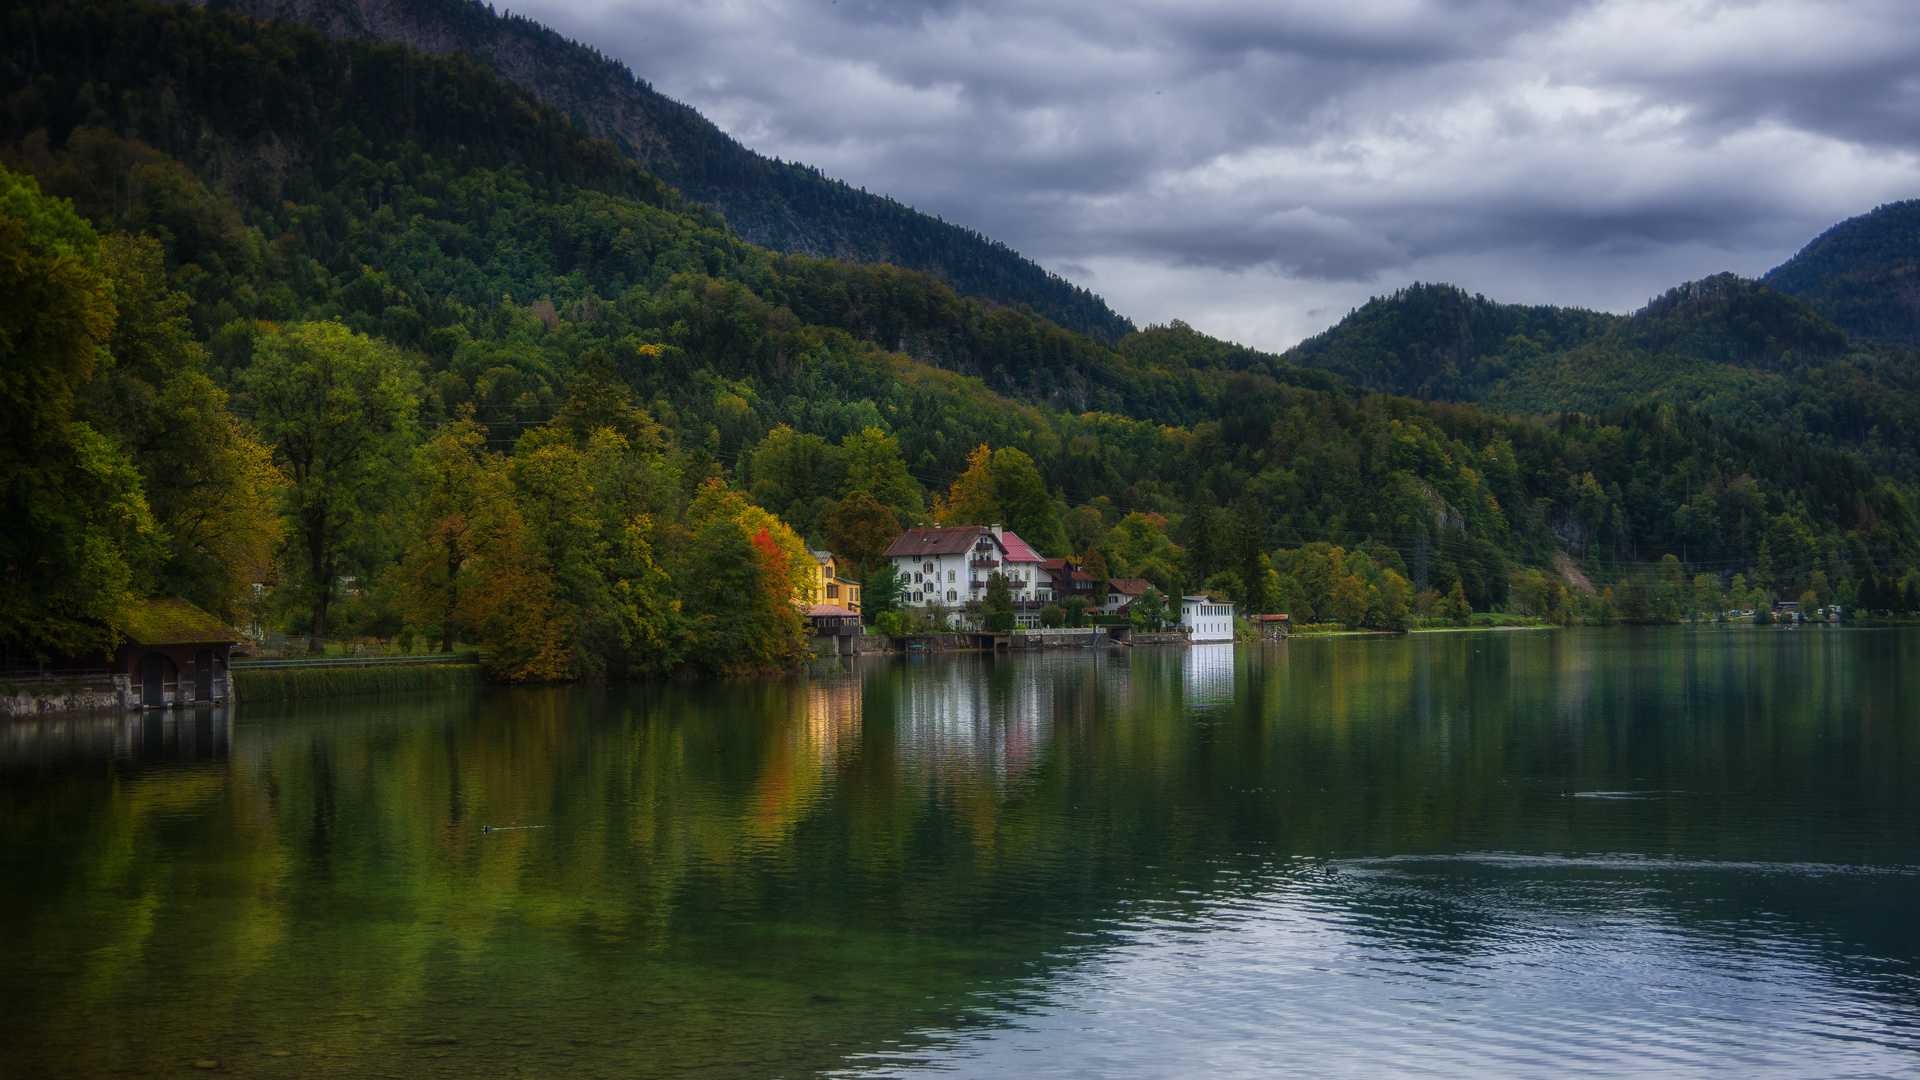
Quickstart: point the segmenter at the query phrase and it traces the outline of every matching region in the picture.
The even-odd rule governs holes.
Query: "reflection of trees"
[[[8,881],[36,883],[0,893],[0,943],[26,960],[0,976],[16,1012],[0,1021],[0,1041],[56,1056],[69,1071],[229,1054],[221,1040],[266,1038],[350,1070],[422,1033],[463,1038],[446,1063],[505,1069],[507,1050],[664,1075],[765,1053],[811,1068],[956,1017],[976,990],[1012,993],[1143,900],[1180,908],[1355,856],[1436,856],[1418,870],[1365,871],[1345,894],[1357,930],[1406,947],[1468,954],[1537,911],[1543,872],[1496,874],[1441,857],[1464,851],[1645,854],[1783,862],[1887,861],[1889,837],[1920,837],[1920,801],[1908,783],[1920,744],[1911,716],[1920,640],[1911,635],[1619,630],[1304,641],[1239,649],[883,662],[845,678],[657,685],[618,690],[536,690],[242,708],[226,754],[163,765],[117,724],[15,726],[0,743],[0,853]],[[1678,923],[1724,918],[1765,902],[1845,939],[1818,890],[1781,887],[1726,901],[1712,875],[1674,873],[1647,900]],[[1607,803],[1561,793],[1629,788],[1687,794]],[[546,829],[482,834],[481,825],[546,825]]]

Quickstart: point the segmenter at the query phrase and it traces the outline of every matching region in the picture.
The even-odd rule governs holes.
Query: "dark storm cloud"
[[[610,1],[600,8],[527,12],[627,60],[636,71],[762,152],[796,160],[982,231],[1097,286],[1118,308],[1146,321],[1181,315],[1166,306],[1191,302],[1213,313],[1218,329],[1279,346],[1339,302],[1422,275],[1455,274],[1491,295],[1557,289],[1556,301],[1609,307],[1720,268],[1759,273],[1836,219],[1920,190],[1920,5],[1903,0],[1758,0],[1661,3],[1630,0],[1362,0],[1264,3],[959,0]]]

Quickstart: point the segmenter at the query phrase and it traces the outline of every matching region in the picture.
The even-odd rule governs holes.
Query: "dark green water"
[[[0,1076],[196,1075],[195,1062],[244,1076],[786,1077],[951,1071],[978,1076],[1920,1075],[1920,632],[1739,630],[1443,634],[1022,658],[947,657],[880,662],[837,677],[602,690],[503,691],[262,706],[165,718],[73,718],[0,727]]]

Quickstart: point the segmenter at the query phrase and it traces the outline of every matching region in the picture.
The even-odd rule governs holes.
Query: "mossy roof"
[[[242,635],[219,619],[182,598],[133,601],[125,610],[121,629],[132,642],[144,645],[230,643],[242,640]]]

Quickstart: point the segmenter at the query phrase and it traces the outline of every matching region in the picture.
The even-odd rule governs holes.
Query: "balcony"
[[[977,557],[972,560],[969,565],[971,569],[994,569],[999,567],[999,561],[989,557]]]

